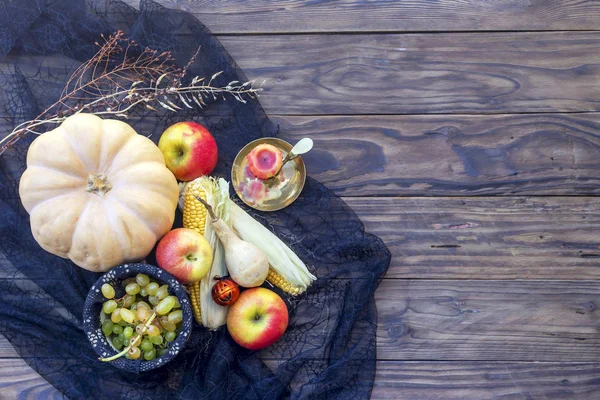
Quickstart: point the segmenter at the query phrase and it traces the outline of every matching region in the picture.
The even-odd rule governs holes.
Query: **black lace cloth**
[[[376,346],[376,310],[373,293],[391,261],[389,251],[379,238],[365,233],[362,223],[345,203],[316,181],[309,178],[302,194],[295,203],[277,213],[251,213],[289,244],[319,278],[304,295],[297,298],[285,297],[290,309],[290,325],[284,337],[271,347],[261,352],[247,351],[234,344],[225,327],[213,332],[195,325],[190,340],[180,354],[164,367],[142,374],[124,372],[99,361],[82,330],[82,312],[85,296],[98,275],[74,266],[71,262],[44,252],[32,238],[28,215],[19,202],[18,182],[25,167],[26,153],[34,135],[28,135],[0,157],[0,333],[9,340],[23,359],[66,397],[73,399],[241,399],[313,398],[332,399],[368,398],[374,382]],[[89,2],[74,0],[5,0],[0,8],[0,135],[5,135],[21,122],[32,119],[57,99],[72,71],[94,54],[101,33],[108,34],[120,29],[144,46],[172,51],[180,65],[185,65],[197,48],[201,45],[200,55],[192,67],[192,75],[209,76],[218,71],[225,71],[216,83],[223,85],[232,80],[247,81],[245,76],[216,38],[193,15],[167,9],[153,2],[142,1],[139,11],[119,1]],[[243,145],[259,137],[285,135],[267,117],[256,99],[245,104],[231,98],[215,102],[203,110],[159,113],[140,110],[130,122],[136,130],[156,141],[167,126],[180,120],[196,120],[208,127],[217,140],[221,157],[215,173],[228,179],[232,161]]]

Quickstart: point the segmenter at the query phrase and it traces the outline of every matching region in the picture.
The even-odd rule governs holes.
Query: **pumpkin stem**
[[[87,192],[95,194],[102,197],[106,195],[112,188],[112,186],[105,174],[93,174],[89,173],[87,181],[87,185],[85,189]]]

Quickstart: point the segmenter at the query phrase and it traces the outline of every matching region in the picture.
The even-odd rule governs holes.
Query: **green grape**
[[[132,311],[136,311],[138,306],[137,307],[137,303],[133,303],[135,304],[132,304],[130,308]]]
[[[175,332],[171,331],[170,331],[165,334],[165,340],[168,342],[174,341],[176,339],[177,335]]]
[[[112,300],[109,300],[104,303],[103,302],[102,311],[106,314],[111,314],[118,306],[116,301]]]
[[[127,339],[124,334],[125,333],[120,333],[118,336],[121,341],[124,345],[127,343]]]
[[[111,320],[113,323],[117,323],[121,321],[120,309],[118,308],[114,310],[111,315]]]
[[[145,297],[147,297],[147,291],[146,287],[142,287],[140,290],[140,296]]]
[[[148,297],[148,301],[152,306],[156,306],[160,301],[160,299],[156,296],[150,296]],[[138,306],[139,308],[139,303]]]
[[[135,318],[135,316],[133,312],[126,308],[122,308],[120,312],[121,316],[121,318],[125,321],[130,324],[134,322]]]
[[[125,289],[126,293],[130,295],[135,295],[139,293],[141,289],[139,285],[135,282],[131,282],[133,283],[128,284]]]
[[[152,296],[156,295],[157,291],[158,291],[159,287],[158,283],[154,282],[151,282],[146,286],[146,290],[148,295]]]
[[[154,325],[158,328],[160,333],[162,334],[163,330],[164,330],[160,323],[158,319],[156,319],[153,321],[153,325]]]
[[[173,297],[169,296],[160,301],[155,307],[155,311],[160,315],[164,315],[169,313],[172,310],[175,303]]]
[[[154,348],[153,344],[152,343],[149,339],[144,339],[141,344],[141,349],[145,352],[150,350]]]
[[[163,337],[160,335],[156,336],[154,336],[149,338],[152,344],[157,345],[161,345],[163,342]]]
[[[137,320],[144,322],[148,319],[149,315],[150,315],[149,310],[144,307],[140,307],[136,312]]]
[[[161,333],[160,328],[159,328],[155,325],[150,325],[147,330],[147,335],[150,337],[158,336]]]
[[[118,322],[118,326],[119,325],[123,327],[125,327],[129,324],[127,322],[121,319],[122,320]]]
[[[159,357],[164,355],[168,353],[169,349],[167,348],[162,348],[158,350],[157,354]]]
[[[174,309],[175,308],[181,308],[181,305],[178,298],[175,296],[171,296],[174,297],[175,301]]]
[[[159,321],[162,327],[167,331],[174,331],[176,330],[176,326],[174,323],[170,322],[167,316],[163,316],[161,317],[160,317]]]
[[[134,277],[130,277],[122,281],[122,286],[125,287],[130,284],[136,282],[136,279]]]
[[[123,299],[123,307],[128,308],[132,306],[135,302],[136,300],[136,296],[134,295],[126,294]]]
[[[176,330],[176,325],[171,323],[167,321],[165,324],[162,324],[163,328],[167,331],[170,332],[175,332]]]
[[[133,346],[138,346],[141,344],[142,340],[141,336],[138,335],[129,339],[130,344],[133,348]]]
[[[111,320],[105,320],[102,325],[102,330],[105,335],[105,336],[109,336],[112,332],[113,324]]]
[[[132,337],[133,335],[133,328],[129,326],[128,326],[123,329],[123,333],[125,337],[126,338],[128,339]]]
[[[140,357],[141,353],[139,347],[131,347],[128,353],[129,357],[132,359],[137,359]]]
[[[123,327],[117,324],[115,324],[114,326],[113,324],[112,332],[116,335],[118,335],[122,333],[123,331]]]
[[[150,278],[147,275],[143,274],[138,274],[136,277],[136,282],[137,282],[139,286],[143,287],[147,286],[150,282]]]
[[[139,301],[137,304],[137,308],[145,308],[150,311],[151,307],[147,302],[143,301]]]
[[[154,348],[152,349],[144,352],[144,360],[149,361],[153,360],[156,356],[156,352]]]
[[[168,296],[168,285],[162,285],[164,286],[160,286],[156,293],[156,298],[157,296],[160,301]]]
[[[168,317],[168,321],[172,323],[176,324],[181,321],[182,321],[183,317],[182,310],[176,310],[169,313]]]
[[[117,350],[119,350],[123,347],[123,343],[122,342],[119,338],[120,337],[116,337],[112,339],[112,343],[113,347]]]
[[[135,329],[136,329],[136,333],[139,335],[141,335],[143,331],[144,325],[142,324],[138,324]]]
[[[108,299],[113,299],[115,295],[115,291],[113,287],[110,284],[106,283],[101,286],[101,291],[104,297]]]

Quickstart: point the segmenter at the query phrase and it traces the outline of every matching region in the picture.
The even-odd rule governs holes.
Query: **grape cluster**
[[[146,274],[139,274],[134,278],[128,278],[122,282],[126,294],[119,299],[115,298],[116,290],[108,283],[102,285],[101,290],[107,301],[103,303],[101,315],[102,331],[115,349],[120,351],[124,347],[130,347],[125,357],[132,359],[138,359],[142,356],[147,362],[167,353],[169,349],[169,343],[175,340],[180,330],[183,317],[181,306],[176,296],[169,295],[168,286],[153,282]]]

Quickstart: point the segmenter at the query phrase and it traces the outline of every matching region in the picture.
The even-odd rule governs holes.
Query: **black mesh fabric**
[[[99,276],[42,250],[32,238],[28,215],[19,202],[18,182],[25,168],[26,152],[35,135],[28,135],[0,157],[0,333],[9,340],[22,358],[67,398],[74,399],[254,399],[301,398],[344,399],[369,398],[375,374],[376,328],[375,289],[389,265],[390,253],[380,239],[365,232],[360,220],[344,202],[315,180],[309,178],[301,195],[292,205],[278,212],[251,214],[288,243],[319,278],[306,293],[296,298],[284,297],[290,309],[290,325],[284,337],[268,349],[258,352],[247,351],[234,344],[225,327],[212,332],[196,325],[186,346],[175,359],[159,369],[139,374],[119,370],[99,361],[82,330],[82,312],[86,293]],[[247,81],[245,76],[216,38],[193,15],[167,9],[153,2],[143,1],[137,10],[119,1],[89,2],[74,0],[5,0],[0,10],[0,131],[3,136],[19,123],[34,118],[58,97],[72,71],[95,53],[101,33],[109,34],[120,28],[142,45],[173,52],[178,64],[185,65],[200,45],[201,51],[191,70],[192,75],[209,76],[218,71],[224,71],[216,83],[222,85],[234,80]],[[216,138],[219,148],[219,163],[215,173],[229,180],[231,164],[238,151],[249,141],[266,136],[286,136],[265,114],[257,99],[244,104],[230,98],[209,104],[206,108],[173,113],[138,110],[129,122],[139,132],[156,141],[168,125],[183,120],[195,120],[205,125]]]

